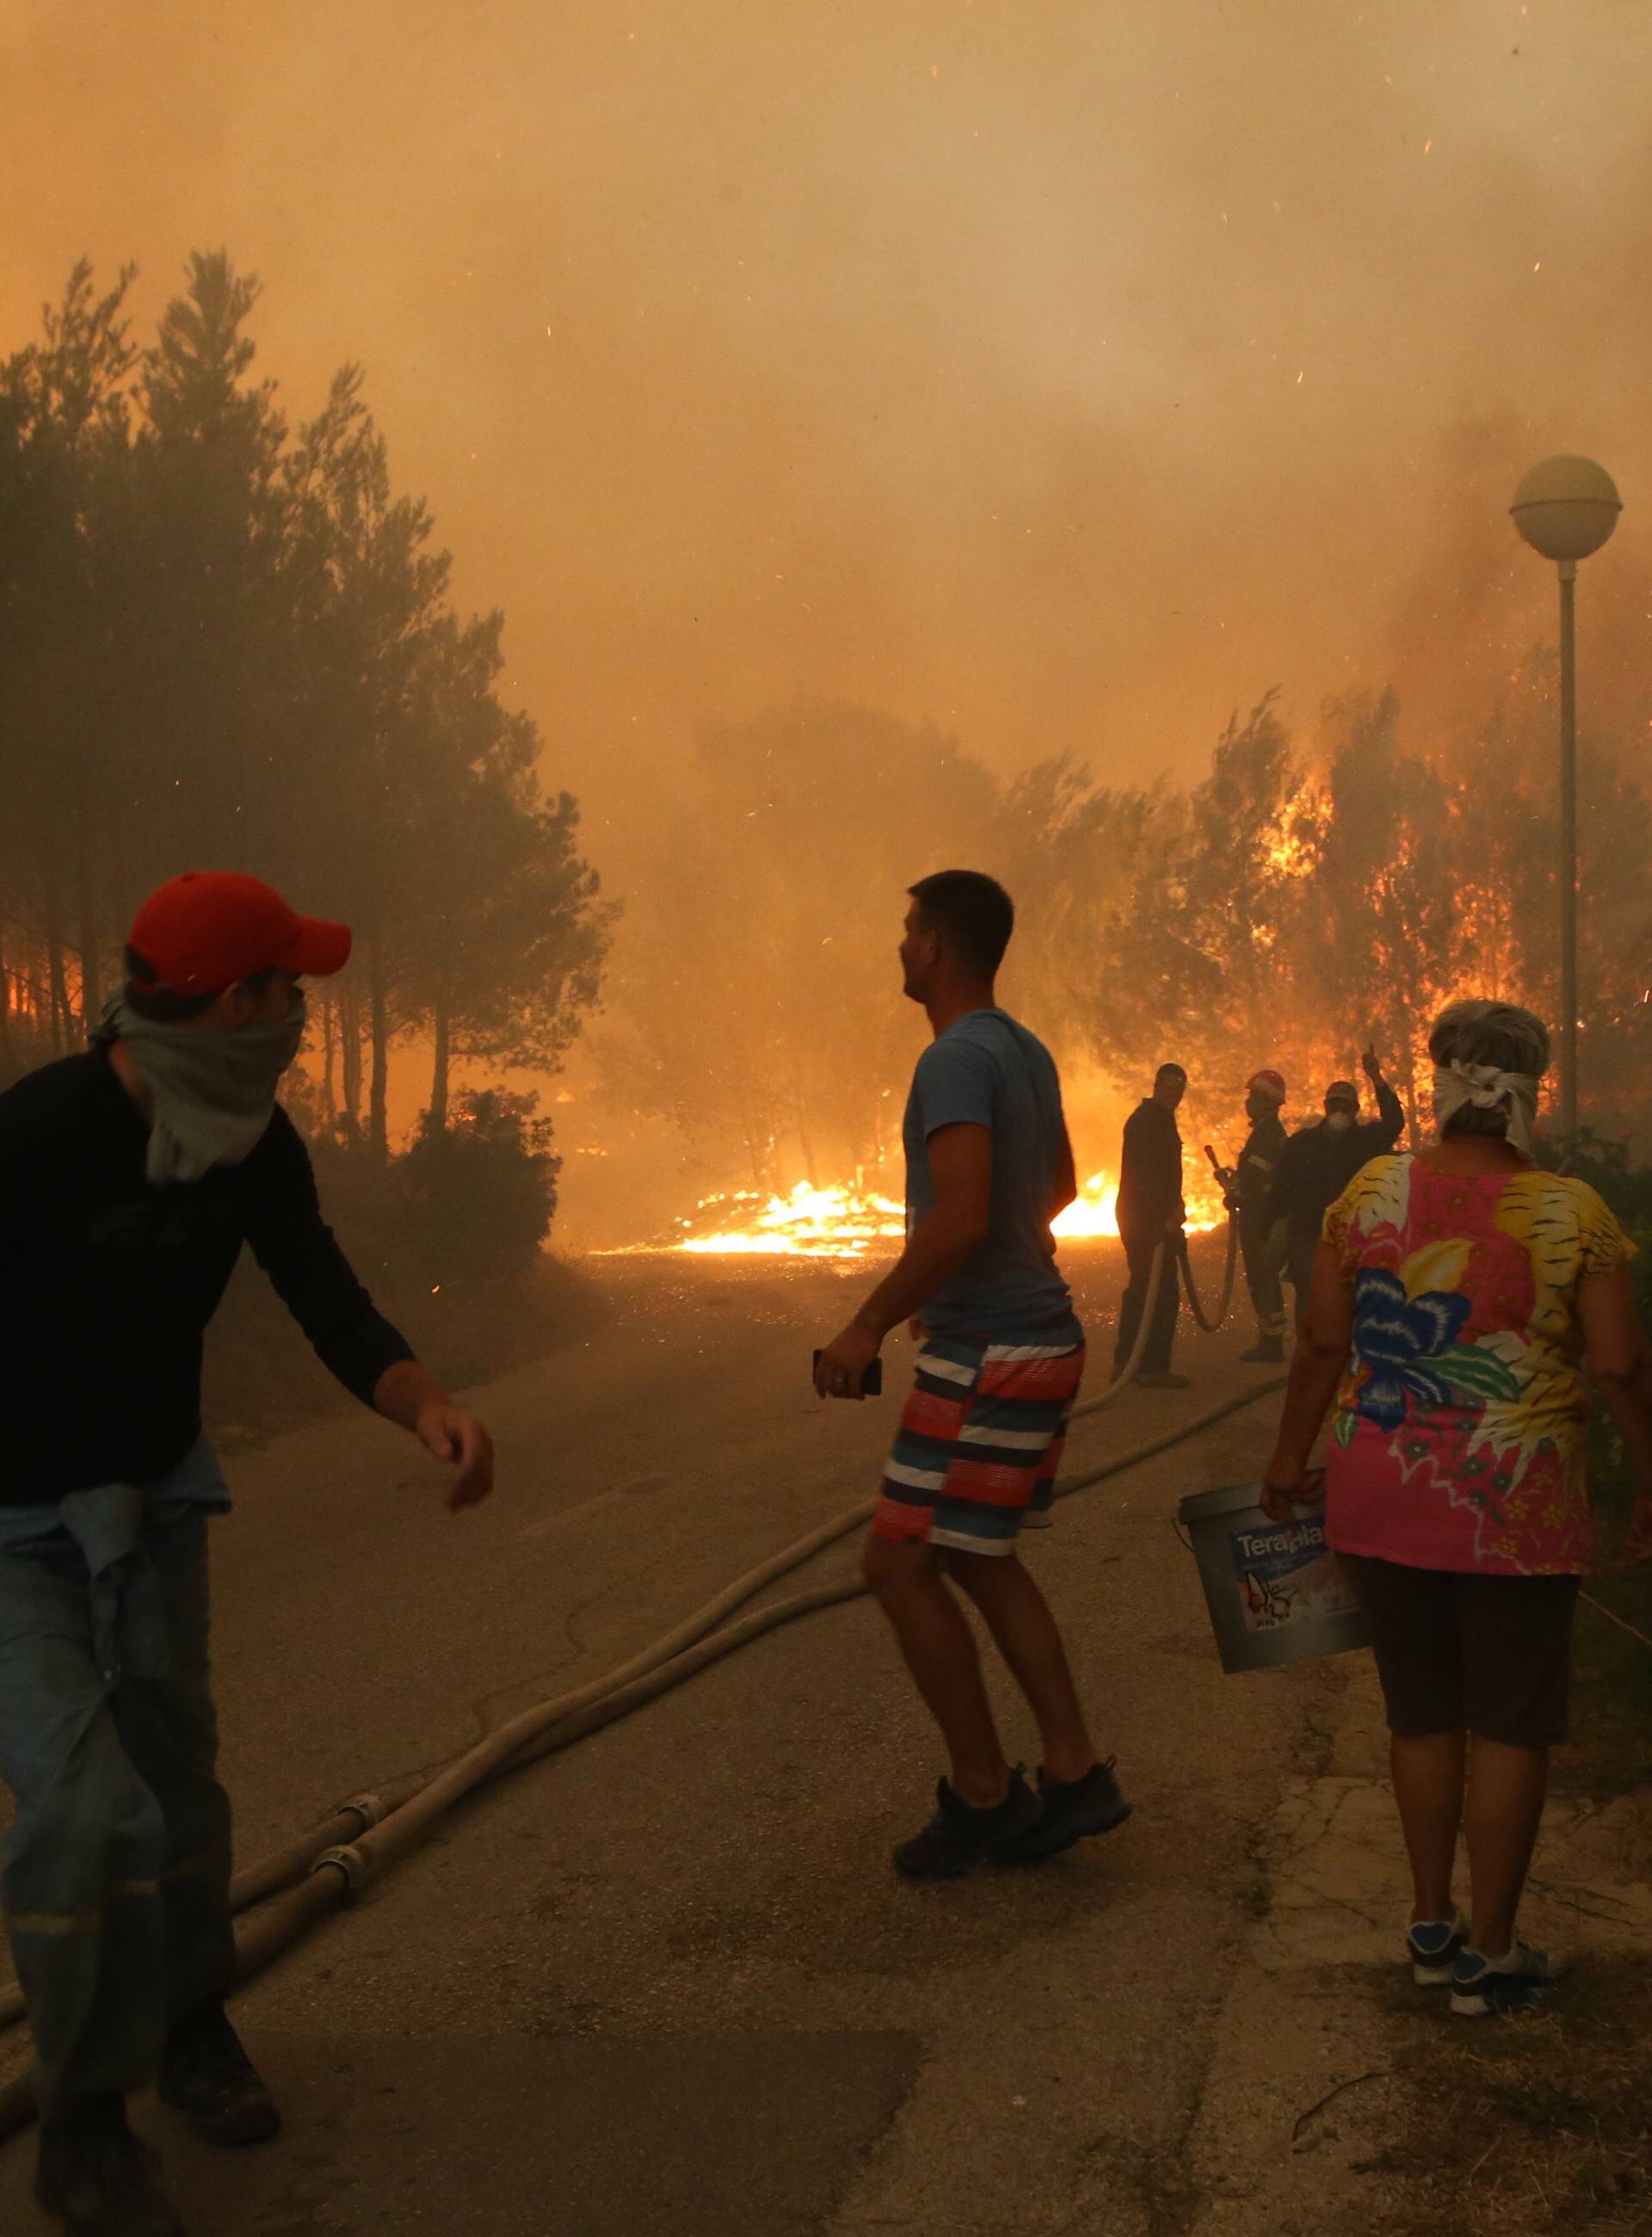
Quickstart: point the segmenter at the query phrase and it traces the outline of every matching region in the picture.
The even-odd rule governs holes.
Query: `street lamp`
[[[1523,538],[1544,558],[1558,562],[1560,587],[1561,731],[1560,785],[1562,935],[1561,980],[1562,1071],[1561,1107],[1563,1132],[1574,1143],[1578,1131],[1577,849],[1575,654],[1575,587],[1577,562],[1601,548],[1614,531],[1622,507],[1616,487],[1607,471],[1589,459],[1566,453],[1549,459],[1529,471],[1515,493],[1510,513]]]

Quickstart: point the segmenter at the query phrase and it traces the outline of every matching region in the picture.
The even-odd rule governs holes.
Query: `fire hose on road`
[[[1185,1237],[1181,1238],[1178,1253],[1180,1272],[1192,1315],[1201,1332],[1211,1335],[1218,1333],[1226,1322],[1235,1292],[1239,1247],[1239,1222],[1230,1214],[1227,1223],[1227,1240],[1226,1263],[1220,1300],[1213,1317],[1207,1316],[1199,1293]]]
[[[1100,1394],[1073,1409],[1073,1420],[1088,1417],[1109,1405],[1136,1379],[1144,1356],[1162,1283],[1166,1277],[1184,1283],[1193,1316],[1201,1332],[1213,1336],[1223,1327],[1232,1303],[1236,1284],[1239,1250],[1238,1222],[1230,1216],[1227,1224],[1226,1257],[1220,1302],[1213,1317],[1206,1313],[1198,1292],[1185,1236],[1176,1244],[1173,1256],[1168,1237],[1155,1249],[1136,1335],[1129,1360]]]
[[[237,1911],[267,1904],[237,1934],[237,1980],[246,1982],[287,1950],[324,1915],[346,1903],[416,1843],[463,1797],[509,1771],[524,1767],[644,1706],[757,1637],[809,1613],[856,1598],[868,1589],[858,1576],[821,1584],[755,1609],[731,1623],[724,1620],[761,1590],[866,1524],[876,1503],[869,1499],[809,1532],[736,1580],[669,1633],[605,1676],[519,1713],[444,1767],[341,1805],[328,1818],[235,1877],[231,1897]],[[1264,1381],[1173,1429],[1056,1487],[1056,1497],[1070,1495],[1135,1467],[1285,1386],[1278,1377]],[[25,2077],[0,2089],[0,2141],[28,2124],[36,2111],[32,2082]],[[0,1994],[0,2028],[15,2024],[26,2016],[16,1988]],[[1116,1387],[1084,1409],[1087,1413],[1116,1394]],[[1161,1247],[1153,1273],[1156,1280],[1168,1253]]]

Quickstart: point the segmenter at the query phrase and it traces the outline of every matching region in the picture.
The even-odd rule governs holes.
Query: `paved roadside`
[[[926,1813],[935,1749],[870,1605],[860,1600],[772,1634],[639,1714],[474,1800],[420,1853],[240,1997],[240,2017],[293,2108],[288,2136],[267,2154],[211,2161],[151,2114],[193,2229],[284,2237],[414,2228],[540,2233],[988,2233],[1188,2232],[1219,2189],[1222,2152],[1200,2127],[1269,1902],[1265,1840],[1292,1783],[1312,1769],[1345,1680],[1338,1664],[1225,1680],[1211,1648],[1195,1574],[1168,1521],[1181,1492],[1255,1474],[1271,1426],[1265,1405],[1067,1505],[1034,1557],[1068,1627],[1081,1679],[1139,1810],[1127,1828],[1043,1870],[911,1889],[889,1873],[887,1846]],[[807,1348],[851,1291],[818,1270],[792,1283],[705,1280],[697,1268],[674,1300],[638,1292],[590,1343],[488,1389],[506,1467],[497,1501],[458,1524],[436,1508],[431,1472],[368,1418],[305,1430],[237,1463],[238,1515],[220,1539],[218,1624],[227,1762],[250,1857],[345,1793],[445,1755],[521,1706],[618,1661],[754,1561],[869,1488],[889,1409],[818,1408],[806,1389]],[[1191,1347],[1199,1389],[1133,1395],[1074,1434],[1075,1472],[1245,1386],[1234,1337]],[[0,2217],[29,2233],[27,2145],[0,2153]],[[835,1574],[853,1559],[846,1547],[805,1574]],[[1032,1739],[1007,1701],[1017,1747]]]

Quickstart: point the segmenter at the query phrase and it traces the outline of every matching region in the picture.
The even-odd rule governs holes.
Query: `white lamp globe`
[[[1614,481],[1603,467],[1585,457],[1562,453],[1533,466],[1520,483],[1510,510],[1521,536],[1544,558],[1561,562],[1582,560],[1600,548],[1612,534],[1622,505]]]

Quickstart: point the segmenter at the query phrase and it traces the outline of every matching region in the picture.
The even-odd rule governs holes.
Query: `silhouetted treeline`
[[[1117,782],[1113,772],[1152,761],[1150,747],[1131,740],[1090,768],[1058,759],[1001,782],[946,736],[851,706],[804,706],[704,738],[694,760],[691,809],[671,819],[671,844],[645,881],[651,907],[631,928],[602,1047],[610,1082],[636,1109],[676,1118],[702,1174],[765,1186],[877,1169],[897,1143],[902,1096],[920,1027],[894,998],[902,889],[920,874],[950,863],[987,868],[1006,880],[1021,912],[1005,994],[1053,1042],[1076,1078],[1091,1072],[1132,1098],[1170,1056],[1190,1066],[1195,1125],[1232,1122],[1249,1072],[1265,1062],[1286,1071],[1294,1123],[1374,1037],[1414,1118],[1428,1120],[1427,1026],[1445,999],[1469,991],[1525,1000],[1553,1020],[1558,987],[1555,713],[1551,663],[1536,655],[1477,736],[1409,736],[1392,694],[1329,709],[1309,746],[1293,741],[1272,696],[1229,726],[1196,786]],[[1652,804],[1602,742],[1582,756],[1583,1112],[1597,1132],[1644,1135],[1652,940]]]
[[[101,293],[87,264],[77,267],[38,339],[0,365],[0,1077],[80,1044],[118,967],[120,934],[143,892],[185,867],[243,868],[271,879],[306,907],[353,922],[358,950],[347,974],[312,991],[321,1118],[384,1156],[390,1048],[417,1034],[433,1054],[426,1128],[446,1129],[456,1058],[553,1067],[596,996],[610,914],[580,850],[575,801],[541,792],[535,726],[499,700],[500,614],[461,620],[449,604],[449,565],[422,502],[396,494],[357,368],[341,370],[316,419],[289,426],[270,383],[255,379],[247,322],[259,290],[217,254],[198,256],[148,347],[133,341],[124,309],[131,271]]]

